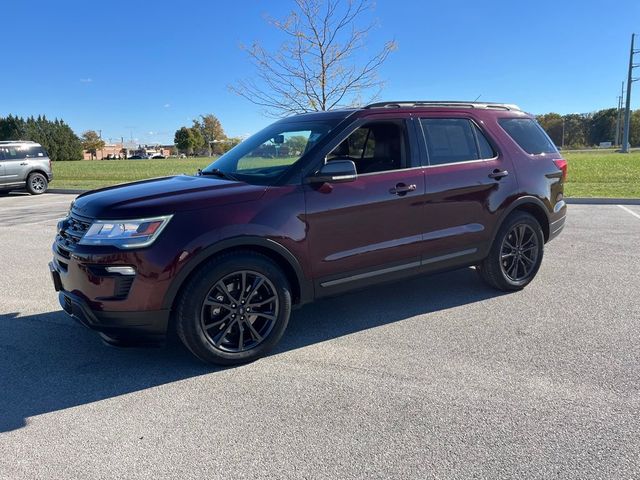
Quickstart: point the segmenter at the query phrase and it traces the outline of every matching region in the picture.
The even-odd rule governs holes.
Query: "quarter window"
[[[538,123],[531,119],[525,118],[504,118],[499,120],[499,124],[520,147],[530,154],[558,153],[556,147]]]
[[[40,146],[29,146],[31,147],[27,147],[24,151],[26,157],[29,158],[43,158],[47,156],[47,154],[45,150]]]
[[[491,158],[495,157],[495,152],[478,127],[469,120],[463,119],[430,118],[420,120],[428,152],[429,165],[437,165]]]

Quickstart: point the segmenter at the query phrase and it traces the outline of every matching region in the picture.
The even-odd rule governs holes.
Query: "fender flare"
[[[276,241],[262,237],[246,236],[240,236],[223,240],[201,250],[190,258],[186,265],[182,267],[171,283],[165,294],[162,305],[162,309],[171,309],[181,287],[191,274],[208,259],[220,252],[235,248],[248,248],[257,247],[262,250],[267,249],[286,261],[295,276],[299,290],[299,305],[313,301],[313,285],[305,276],[299,261],[288,249]]]
[[[551,220],[548,208],[540,198],[533,196],[525,196],[519,198],[510,204],[504,210],[501,214],[499,219],[492,233],[490,245],[492,245],[498,232],[506,218],[516,209],[525,205],[533,205],[543,212],[546,218],[546,225],[541,225],[544,233],[545,229],[548,233]]]

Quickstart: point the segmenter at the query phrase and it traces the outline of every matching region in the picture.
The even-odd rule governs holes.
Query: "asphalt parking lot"
[[[472,268],[385,286],[309,305],[295,312],[286,335],[274,355],[238,368],[214,369],[201,365],[179,346],[157,349],[117,349],[104,346],[96,335],[73,322],[59,309],[46,266],[57,219],[65,213],[73,196],[49,194],[37,197],[12,195],[0,199],[0,478],[440,478],[639,478],[640,470],[640,206],[571,205],[564,234],[547,246],[544,262],[536,280],[522,292],[502,295],[481,284]]]

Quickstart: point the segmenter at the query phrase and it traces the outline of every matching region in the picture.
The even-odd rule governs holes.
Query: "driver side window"
[[[327,162],[339,159],[351,160],[355,163],[358,174],[374,173],[405,168],[408,164],[408,147],[406,127],[404,121],[385,121],[383,122],[373,122],[365,124],[353,132],[331,152],[327,156]]]

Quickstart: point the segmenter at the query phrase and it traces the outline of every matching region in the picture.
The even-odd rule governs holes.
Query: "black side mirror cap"
[[[357,172],[355,163],[351,160],[343,159],[336,159],[328,162],[316,173],[306,178],[306,183],[312,184],[317,183],[338,183],[355,181],[357,177]]]

